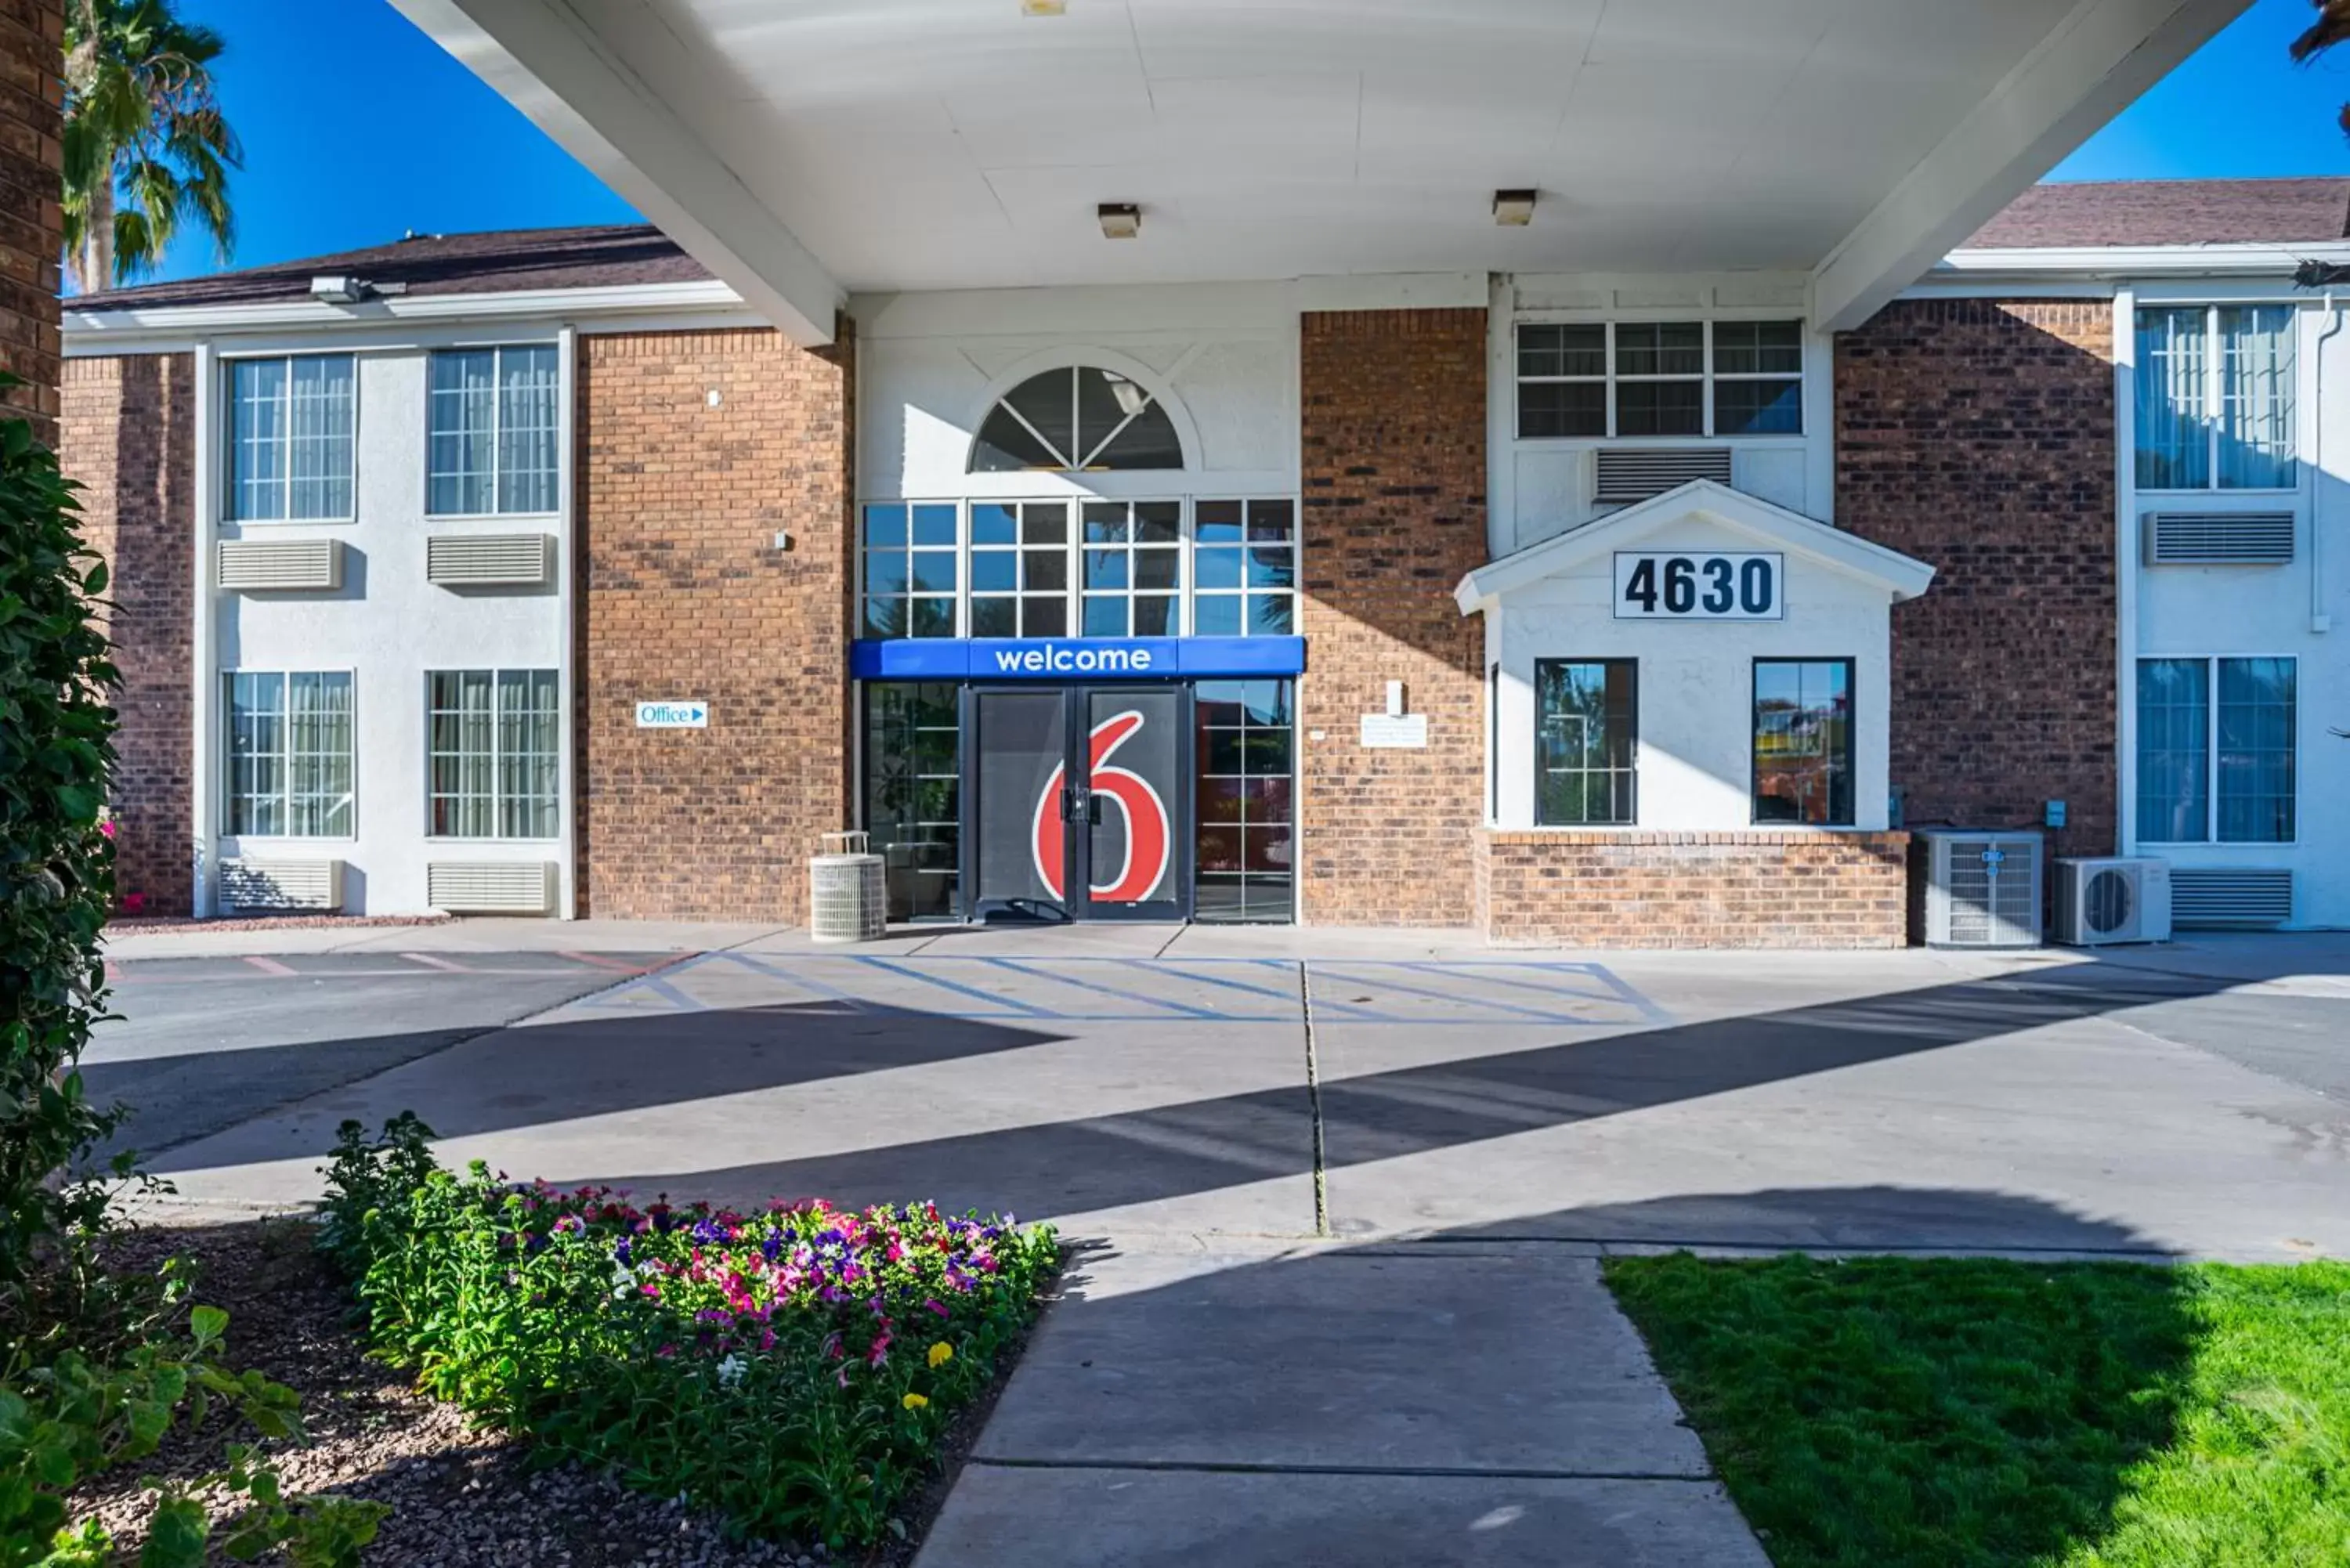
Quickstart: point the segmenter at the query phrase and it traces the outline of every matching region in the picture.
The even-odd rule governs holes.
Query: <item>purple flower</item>
[[[775,1262],[783,1248],[784,1239],[781,1231],[770,1229],[759,1245],[763,1259],[770,1264]]]
[[[617,1242],[614,1251],[615,1261],[619,1264],[628,1265],[631,1263],[631,1244],[629,1240],[626,1236]]]

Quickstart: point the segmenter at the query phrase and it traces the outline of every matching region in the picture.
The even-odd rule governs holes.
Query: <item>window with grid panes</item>
[[[465,670],[431,672],[428,676],[429,832],[441,837],[549,839],[557,836],[559,711],[556,697],[556,672],[551,670]]]
[[[1296,566],[1295,505],[1288,500],[1204,500],[1194,503],[1191,634],[1199,636],[1286,636],[1294,633]]]
[[[227,513],[234,521],[338,521],[352,518],[356,401],[355,360],[348,354],[234,360],[230,364],[228,405],[230,460]]]
[[[1069,503],[1056,502],[974,503],[971,506],[970,635],[976,638],[1058,638],[1069,634]]]
[[[2289,843],[2296,837],[2296,661],[2289,658],[2194,658],[2144,659],[2138,662],[2137,701],[2137,833],[2141,843]]]
[[[558,356],[553,346],[536,345],[435,352],[431,356],[428,421],[428,514],[434,515],[552,514],[556,508],[559,473]]]
[[[1196,826],[1195,919],[1204,921],[1281,921],[1294,918],[1293,685],[1284,680],[1201,680],[1195,691]]]
[[[1521,439],[1801,434],[1802,429],[1802,324],[1797,321],[1525,323],[1516,328],[1517,431]]]
[[[1536,659],[1535,666],[1537,766],[1535,819],[1539,826],[1630,825],[1635,822],[1635,751],[1637,741],[1636,662],[1632,660]]]
[[[227,738],[226,832],[234,836],[342,837],[354,833],[352,678],[349,671],[250,672],[225,672]]]
[[[958,506],[947,504],[870,504],[863,509],[863,636],[876,639],[955,637],[959,579]]]
[[[1087,637],[1171,637],[1180,634],[1181,505],[1176,502],[1088,502],[1082,504],[1082,635]]]

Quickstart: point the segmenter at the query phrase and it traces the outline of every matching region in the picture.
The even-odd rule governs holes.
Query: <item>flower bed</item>
[[[1059,1258],[1049,1229],[941,1214],[931,1204],[846,1211],[818,1202],[775,1203],[753,1214],[656,1201],[639,1210],[620,1190],[507,1183],[477,1163],[463,1179],[432,1167],[421,1126],[404,1116],[371,1144],[348,1123],[330,1174],[324,1245],[355,1282],[372,1349],[415,1374],[421,1387],[560,1454],[608,1466],[629,1486],[718,1508],[744,1532],[865,1546],[904,1531],[897,1506],[933,1472],[938,1445],[957,1415],[989,1386],[1002,1354],[1026,1329]]]

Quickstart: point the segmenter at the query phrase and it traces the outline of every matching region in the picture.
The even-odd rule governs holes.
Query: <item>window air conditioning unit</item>
[[[557,870],[554,862],[429,862],[427,867],[427,903],[432,908],[452,914],[546,915],[554,909]]]
[[[2056,941],[2074,946],[2168,941],[2171,935],[2171,870],[2168,863],[2156,858],[2059,858],[2055,905]]]
[[[338,592],[343,585],[343,545],[338,539],[277,540],[270,539],[222,540],[217,546],[217,584],[222,590],[242,592],[298,591]]]
[[[1695,480],[1711,480],[1728,486],[1731,482],[1732,452],[1729,447],[1664,448],[1602,447],[1595,452],[1596,473],[1595,502],[1602,504],[1639,502]]]
[[[2143,560],[2147,566],[2288,565],[2294,556],[2295,514],[2291,509],[2279,511],[2149,512],[2143,515]]]
[[[2041,945],[2043,931],[2042,838],[2035,833],[1923,828],[1913,835],[1912,912],[1927,946],[1948,948],[2027,948]]]
[[[427,537],[427,580],[433,585],[451,587],[536,587],[548,581],[553,536],[542,534],[517,535],[437,535]]]
[[[234,910],[282,911],[336,911],[343,908],[343,862],[338,859],[307,861],[231,858],[219,863],[219,896],[222,906]]]
[[[2289,922],[2293,917],[2293,873],[2287,869],[2174,867],[2172,877],[2173,926],[2181,929],[2271,929]]]

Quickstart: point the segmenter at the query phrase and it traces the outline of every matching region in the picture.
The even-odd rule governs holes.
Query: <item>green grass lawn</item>
[[[1780,1567],[2293,1568],[2350,1565],[2350,1265],[2155,1267],[2117,1263],[2043,1264],[1949,1259],[1702,1261],[1686,1255],[1609,1260],[1605,1276],[1648,1344],[1732,1495]]]

